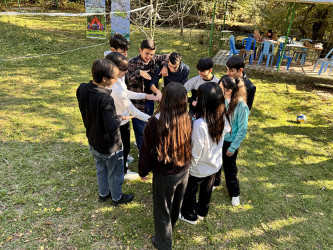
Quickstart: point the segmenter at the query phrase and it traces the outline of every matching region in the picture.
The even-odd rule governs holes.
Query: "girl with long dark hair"
[[[157,110],[149,120],[144,130],[144,138],[141,148],[138,168],[140,177],[145,177],[151,171],[153,171],[153,207],[155,230],[155,236],[152,237],[152,242],[157,249],[172,249],[172,229],[177,221],[187,183],[191,158],[191,122],[187,110],[187,92],[183,85],[179,83],[169,83],[163,92],[162,99]]]
[[[246,91],[243,80],[239,79],[234,79],[224,75],[220,81],[220,85],[222,89],[226,102],[227,115],[230,119],[230,121],[232,132],[225,135],[223,149],[223,167],[227,188],[229,193],[232,198],[231,202],[233,206],[238,206],[240,203],[239,197],[240,193],[239,183],[237,175],[238,171],[236,163],[239,148],[246,135],[247,131],[248,118],[249,114],[249,109],[246,103]],[[214,186],[220,186],[221,169],[216,175],[215,183]]]
[[[215,173],[221,168],[222,162],[222,150],[224,134],[230,131],[230,126],[225,116],[225,103],[222,91],[218,84],[213,82],[208,82],[199,86],[198,91],[198,101],[196,107],[196,115],[197,119],[193,122],[191,149],[192,156],[190,174],[181,210],[180,219],[192,224],[196,224],[198,218],[202,219],[207,216],[211,197],[212,190],[215,179]],[[196,201],[196,196],[200,186],[198,203]]]

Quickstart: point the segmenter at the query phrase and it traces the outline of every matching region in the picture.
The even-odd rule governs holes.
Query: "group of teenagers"
[[[102,59],[95,60],[92,66],[92,81],[80,84],[76,93],[89,145],[89,149],[95,160],[100,203],[110,199],[115,206],[133,201],[134,195],[122,193],[123,180],[136,176],[146,181],[148,173],[153,171],[153,208],[155,235],[150,239],[157,249],[172,249],[172,230],[178,218],[191,224],[196,224],[207,216],[212,193],[221,182],[221,172],[223,168],[227,188],[231,197],[232,206],[238,206],[240,192],[236,161],[240,145],[246,136],[248,119],[254,98],[256,88],[243,71],[245,66],[243,58],[239,56],[231,56],[227,62],[227,74],[220,79],[213,74],[213,61],[209,58],[201,58],[197,64],[198,75],[188,80],[190,67],[182,62],[182,56],[178,53],[174,52],[169,55],[155,55],[156,47],[154,41],[147,39],[143,40],[139,49],[139,55],[129,60],[127,58],[129,44],[125,37],[117,33],[110,38],[111,52]],[[127,160],[130,149],[130,126],[129,119],[131,119],[139,153],[138,174],[128,169]],[[161,77],[165,83],[162,93],[158,85]],[[154,100],[159,102],[154,112]],[[187,96],[191,91],[191,98]]]

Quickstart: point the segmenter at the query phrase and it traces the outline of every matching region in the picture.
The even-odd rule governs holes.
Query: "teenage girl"
[[[247,133],[247,129],[249,109],[246,103],[246,91],[243,80],[239,79],[234,79],[224,75],[220,81],[220,86],[222,89],[224,95],[227,112],[231,124],[232,132],[225,135],[223,149],[223,167],[227,188],[229,193],[232,198],[232,205],[237,207],[240,203],[239,197],[240,191],[238,178],[237,176],[238,170],[236,162],[238,150]],[[220,186],[221,169],[216,176],[216,178],[214,186]]]
[[[230,132],[230,126],[228,122],[225,118],[225,102],[222,91],[218,84],[214,82],[208,82],[199,86],[198,91],[198,99],[196,107],[196,115],[197,119],[193,122],[192,139],[191,145],[192,156],[190,174],[181,210],[180,219],[192,224],[196,224],[198,219],[202,219],[207,216],[211,197],[212,190],[215,179],[215,173],[221,168],[222,162],[222,154],[223,138],[226,132]],[[196,196],[200,186],[198,203],[196,201]]]
[[[153,171],[153,207],[155,230],[155,235],[151,239],[154,246],[159,249],[172,249],[172,229],[177,221],[188,179],[189,170],[191,159],[191,122],[187,110],[187,92],[184,86],[180,83],[169,83],[164,90],[160,104],[154,115],[149,120],[144,130],[144,136],[141,148],[138,168],[140,177],[145,177],[149,171]]]

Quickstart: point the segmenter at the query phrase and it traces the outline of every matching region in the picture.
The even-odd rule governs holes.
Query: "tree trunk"
[[[329,11],[329,7],[328,7],[320,13],[320,15],[318,19],[318,21],[314,22],[313,27],[312,25],[313,33],[312,40],[317,41],[322,41],[325,34],[325,32],[328,26]]]

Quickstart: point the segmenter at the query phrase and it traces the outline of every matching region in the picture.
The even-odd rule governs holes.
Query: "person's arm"
[[[205,137],[207,136],[203,127],[204,123],[201,121],[198,120],[193,123],[193,126],[191,140],[192,164],[192,166],[196,166],[202,155],[203,150],[205,146]]]
[[[144,177],[148,175],[148,173],[152,170],[153,162],[154,164],[154,159],[152,159],[153,151],[155,149],[156,145],[156,140],[155,135],[156,137],[157,122],[154,117],[150,119],[145,127],[143,135],[143,142],[141,146],[140,153],[140,155],[138,165],[138,172],[140,177]]]
[[[148,87],[150,88],[153,84],[154,86],[155,84],[156,88],[158,88],[158,84],[161,77],[160,73],[162,69],[162,67],[160,67],[156,72],[154,76],[153,76],[151,81],[150,82]]]
[[[156,87],[155,85],[151,85],[150,90],[154,93],[156,94],[156,98],[159,100],[161,100],[162,96],[162,95],[161,91],[157,88]]]
[[[146,121],[150,118],[150,116],[140,111],[136,108],[128,97],[128,92],[132,92],[134,96],[135,95],[138,96],[138,94],[142,94],[144,96],[146,95],[143,93],[138,93],[130,91],[119,86],[116,86],[119,88],[114,88],[112,94],[114,98],[114,103],[115,101],[120,110],[117,110],[118,114],[120,113],[118,112],[122,112],[125,110],[132,116],[133,116],[141,120]]]
[[[183,85],[188,81],[189,73],[189,69],[187,65],[184,65],[184,70],[182,76],[181,80],[180,78],[180,83],[184,84]]]
[[[155,63],[159,64],[158,65],[158,66],[162,66],[162,68],[160,72],[158,73],[163,77],[169,76],[168,75],[168,71],[167,67],[169,59],[169,54],[166,54],[162,55],[156,55],[155,58]]]
[[[244,139],[246,135],[247,131],[247,128],[249,111],[248,107],[243,102],[239,108],[239,111],[237,117],[238,126],[238,130],[235,138],[228,149],[228,151],[232,153],[233,154],[239,147],[241,143]]]
[[[128,72],[127,72],[125,77],[126,81],[126,84],[129,86],[131,86],[136,83],[136,82],[140,77],[141,79],[140,70],[135,59],[136,58],[131,58],[133,59],[129,60],[128,68]]]
[[[102,109],[102,113],[105,130],[111,135],[113,134],[119,129],[121,121],[123,120],[121,115],[116,115],[115,107],[113,103],[112,99],[110,100],[104,100],[104,106]]]

